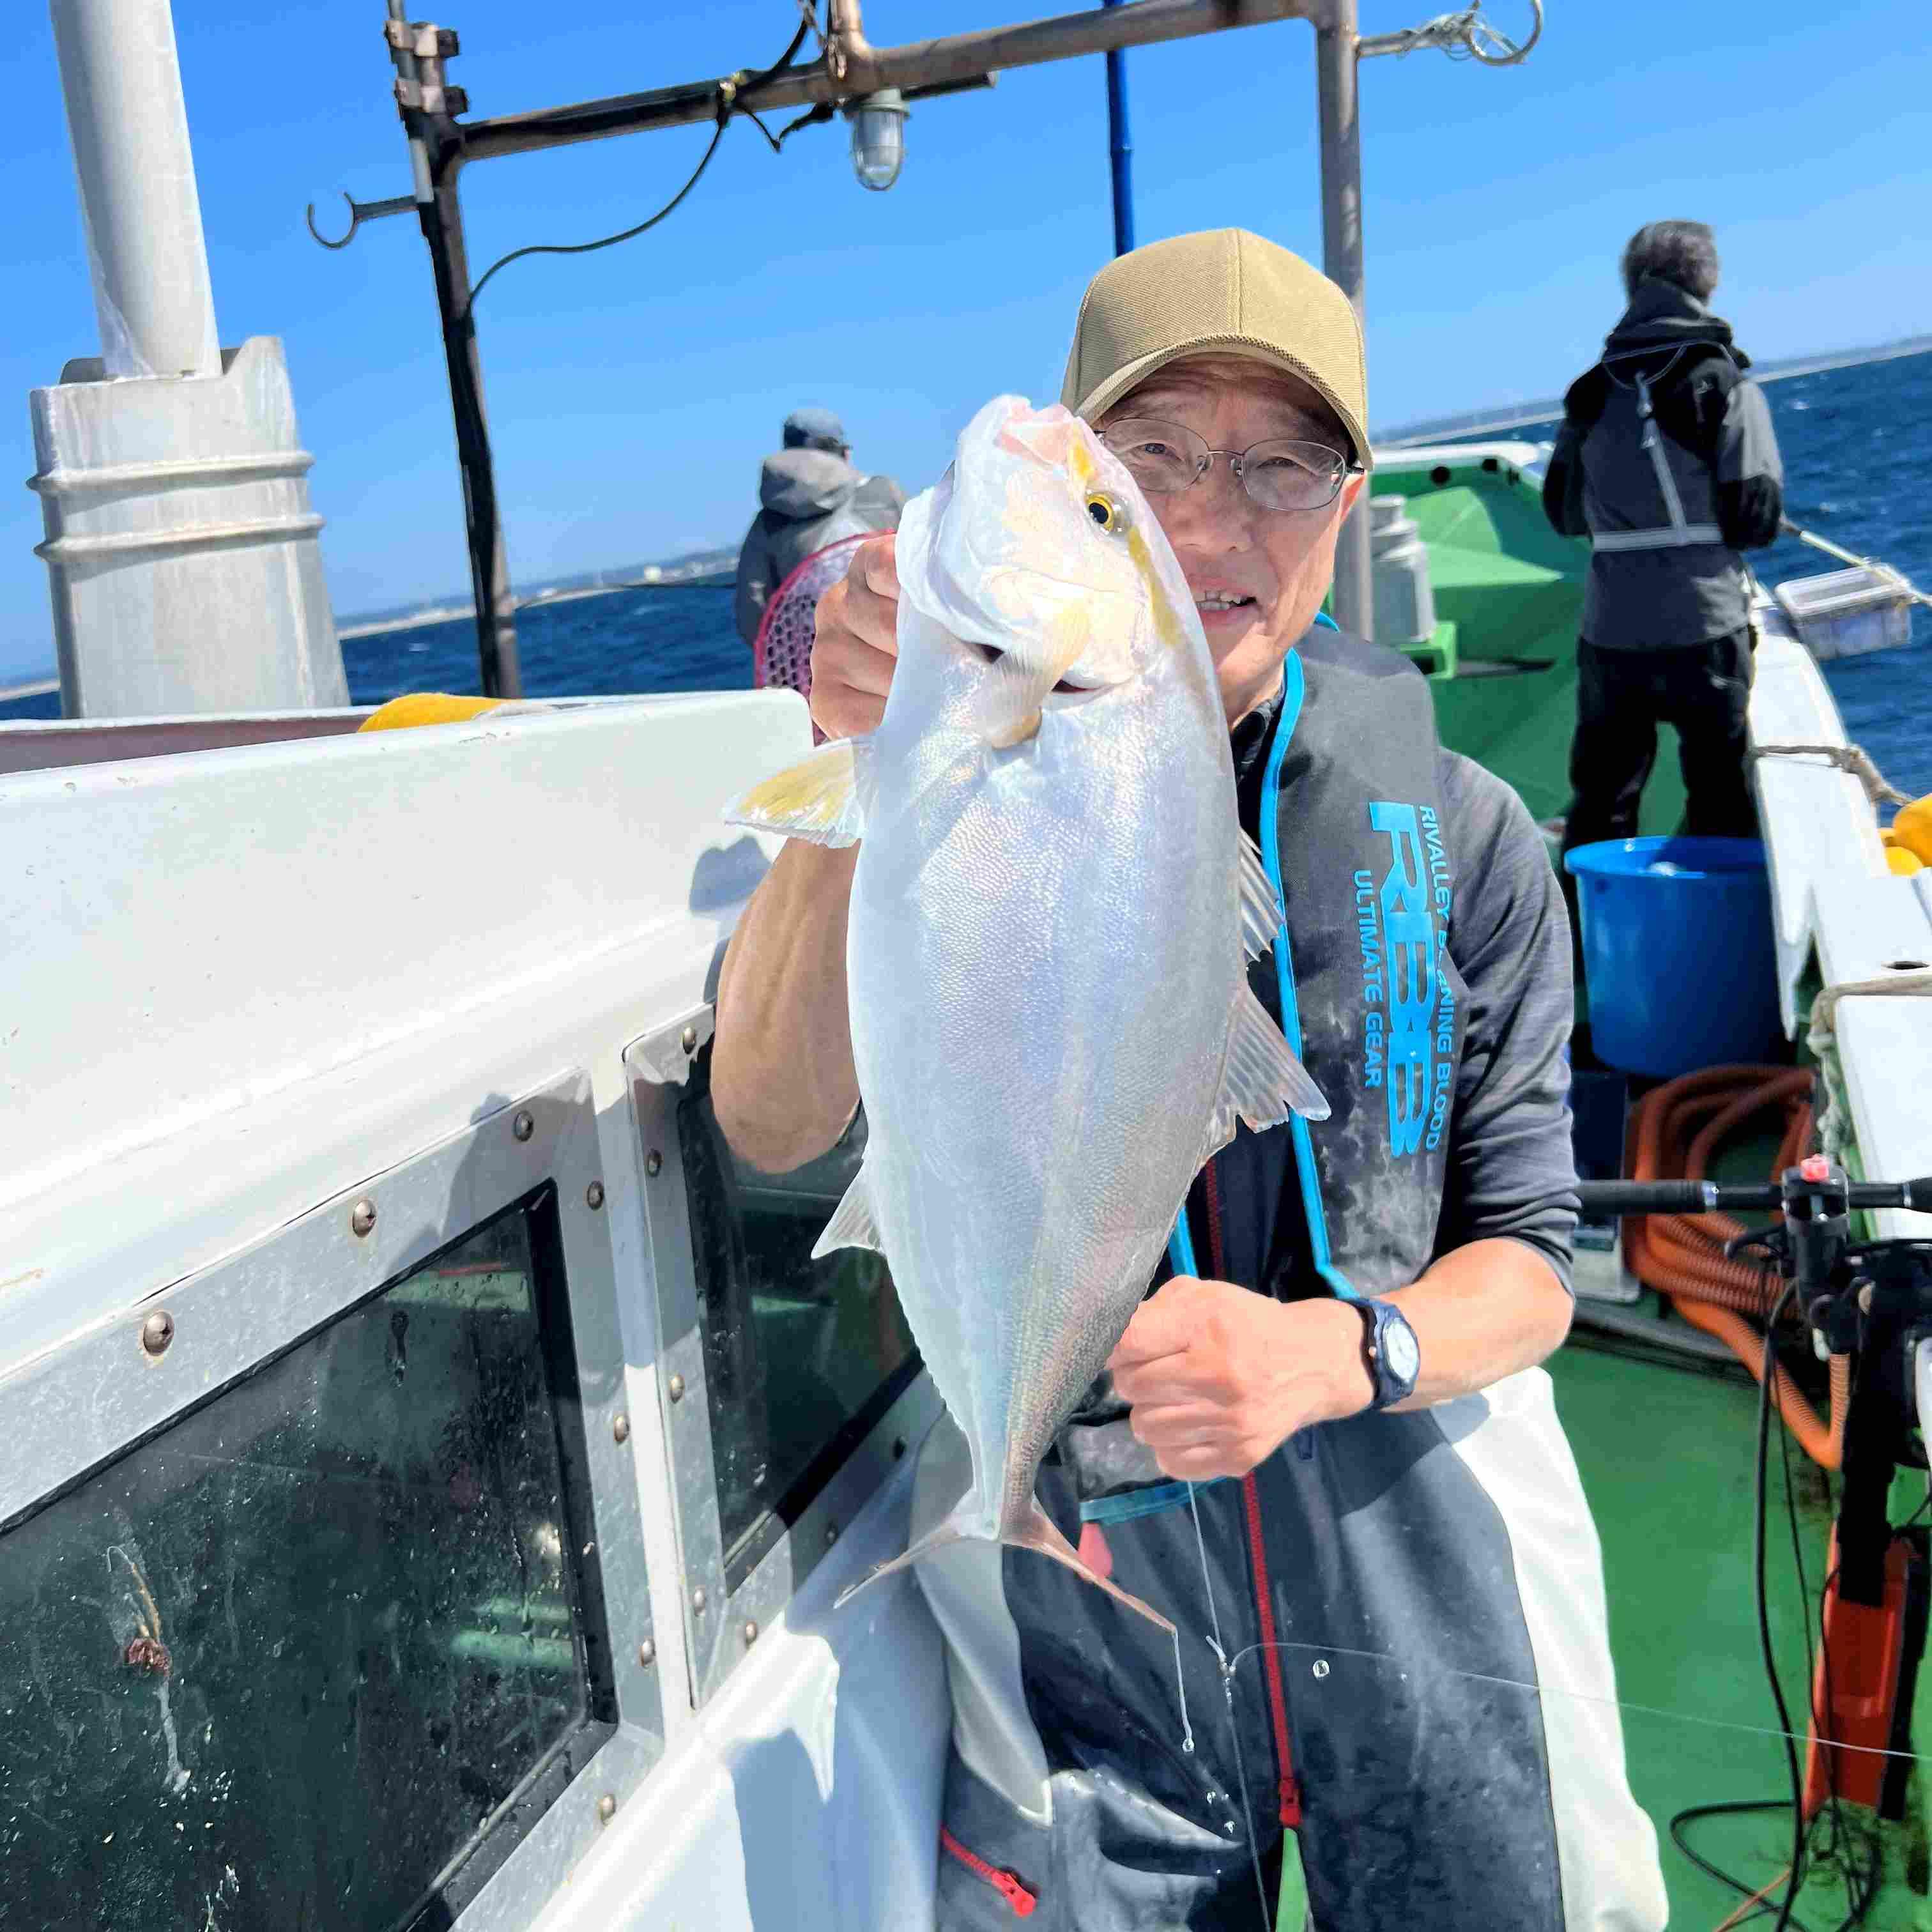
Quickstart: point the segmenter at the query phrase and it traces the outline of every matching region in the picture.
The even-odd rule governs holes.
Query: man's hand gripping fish
[[[1256,849],[1240,830],[1227,726],[1210,653],[1174,555],[1130,475],[1078,418],[1007,396],[986,405],[965,430],[946,476],[906,508],[898,538],[898,661],[881,724],[867,737],[829,743],[727,809],[733,821],[836,847],[860,840],[847,941],[851,1042],[869,1132],[864,1166],[814,1250],[868,1246],[884,1254],[924,1360],[970,1447],[973,1486],[944,1522],[876,1576],[961,1539],[1016,1545],[1057,1560],[1171,1630],[1166,1618],[1090,1570],[1034,1499],[1034,1473],[1054,1433],[1101,1370],[1140,1301],[1196,1173],[1244,1118],[1255,1130],[1328,1109],[1248,982],[1246,964],[1274,942],[1281,912]]]

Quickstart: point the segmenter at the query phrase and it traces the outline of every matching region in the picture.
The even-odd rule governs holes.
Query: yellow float
[[[1899,808],[1890,830],[1890,837],[1886,843],[1893,849],[1903,848],[1924,863],[1932,863],[1932,794],[1921,797]]]

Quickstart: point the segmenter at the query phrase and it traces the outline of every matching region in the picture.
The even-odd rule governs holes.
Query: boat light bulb
[[[854,173],[862,186],[880,192],[890,188],[898,177],[904,158],[904,128],[908,111],[902,94],[898,88],[886,88],[862,96],[844,110],[851,128],[850,150]]]

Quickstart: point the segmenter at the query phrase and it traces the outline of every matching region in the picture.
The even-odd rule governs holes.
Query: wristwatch
[[[1414,1332],[1400,1310],[1387,1300],[1364,1298],[1353,1304],[1364,1320],[1363,1358],[1375,1391],[1370,1410],[1382,1410],[1408,1397],[1414,1392],[1420,1368],[1420,1347]]]

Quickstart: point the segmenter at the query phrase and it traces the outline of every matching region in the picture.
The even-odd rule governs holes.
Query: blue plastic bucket
[[[1576,880],[1592,1046],[1604,1063],[1630,1072],[1668,1078],[1704,1066],[1763,1060],[1781,1036],[1770,896],[1762,844],[1736,838],[1646,837],[1592,844],[1571,850],[1564,862]]]

